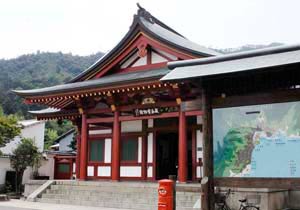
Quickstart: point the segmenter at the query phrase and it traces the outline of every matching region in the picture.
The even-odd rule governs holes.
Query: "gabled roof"
[[[220,53],[202,46],[190,41],[174,30],[153,16],[147,11],[138,4],[139,9],[136,15],[134,15],[134,19],[130,29],[120,42],[110,51],[102,57],[87,69],[77,76],[70,81],[70,83],[80,81],[84,79],[107,63],[110,59],[120,52],[126,44],[140,32],[143,32],[155,39],[160,41],[177,49],[179,49],[191,55],[204,57],[211,56],[220,55]]]
[[[161,79],[163,81],[180,80],[218,75],[230,74],[235,73],[247,71],[259,70],[271,67],[281,66],[296,63],[300,63],[300,44],[296,45],[292,45],[282,46],[250,51],[219,56],[208,58],[188,60],[184,61],[172,62],[168,63],[168,67],[173,70],[168,74]]]

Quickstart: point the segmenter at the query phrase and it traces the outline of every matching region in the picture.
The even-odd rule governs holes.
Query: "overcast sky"
[[[0,0],[0,58],[11,58],[24,54],[33,53],[38,50],[43,51],[71,53],[82,55],[88,55],[99,51],[106,52],[112,48],[127,32],[137,9],[136,5],[137,1],[156,17],[191,40],[205,46],[220,48],[235,47],[247,44],[268,44],[272,42],[281,42],[289,44],[300,42],[300,29],[299,25],[300,17],[300,0],[295,0]]]

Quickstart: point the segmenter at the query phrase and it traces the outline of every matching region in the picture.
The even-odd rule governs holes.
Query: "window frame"
[[[126,136],[122,136],[121,139],[121,143],[120,154],[121,164],[124,163],[138,164],[139,148],[139,137],[141,136],[137,135],[130,135]],[[121,159],[123,158],[123,146],[124,142],[132,140],[136,141],[136,145],[135,160],[125,160]]]
[[[103,138],[96,138],[94,139],[89,139],[88,144],[88,162],[91,163],[104,163],[105,161],[105,139]],[[91,160],[91,143],[95,141],[103,141],[103,145],[102,154],[103,154],[102,156],[103,160],[101,161],[99,161]]]

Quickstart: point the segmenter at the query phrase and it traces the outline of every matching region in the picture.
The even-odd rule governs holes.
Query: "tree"
[[[16,136],[20,134],[21,128],[17,123],[18,121],[17,117],[13,115],[7,115],[9,116],[4,115],[1,105],[0,108],[0,147],[2,147],[4,146],[11,140]]]
[[[35,163],[37,163],[37,161],[41,156],[40,152],[38,151],[38,147],[37,147],[32,139],[26,138],[22,138],[21,142],[13,152],[10,158],[10,163],[12,168],[15,170],[16,174],[16,193],[20,195],[23,175],[27,167],[35,168],[34,167]]]

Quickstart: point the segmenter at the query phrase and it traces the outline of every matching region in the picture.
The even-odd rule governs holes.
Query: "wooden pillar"
[[[77,150],[76,157],[76,179],[79,179],[80,175],[80,162],[81,146],[81,142],[80,133],[79,130],[76,138],[77,142],[76,141],[77,145],[77,149],[76,147]]]
[[[143,180],[147,180],[147,155],[148,151],[146,150],[148,150],[147,145],[148,140],[147,137],[147,129],[148,125],[147,120],[142,120],[142,136],[143,134],[142,141],[142,178]]]
[[[80,174],[79,179],[82,180],[86,180],[87,176],[87,159],[88,139],[87,118],[86,113],[83,113],[82,116],[81,134],[80,154]]]
[[[208,182],[203,188],[204,195],[202,198],[203,210],[214,210],[214,186],[213,181],[214,183],[213,176],[213,148],[212,127],[212,113],[211,98],[210,93],[207,89],[203,88],[202,97],[203,122],[203,176],[209,177],[208,178]]]
[[[119,116],[119,112],[117,109],[114,113],[113,129],[112,148],[112,167],[111,169],[112,173],[112,177],[111,177],[113,181],[119,181],[120,179],[120,139],[120,127]]]
[[[186,118],[185,113],[180,107],[179,116],[179,135],[178,154],[178,180],[179,182],[184,183],[187,181],[187,141],[186,122]]]

